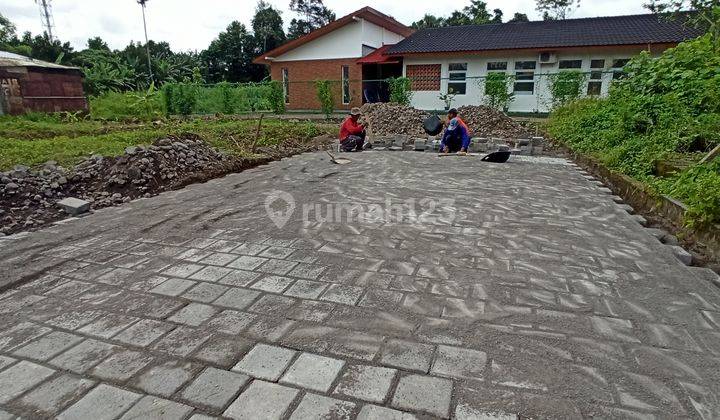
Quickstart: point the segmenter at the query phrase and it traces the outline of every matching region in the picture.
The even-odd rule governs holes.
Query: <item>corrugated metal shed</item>
[[[0,50],[0,67],[34,67],[47,68],[71,70],[81,71],[81,68],[66,66],[34,59],[10,52]]]

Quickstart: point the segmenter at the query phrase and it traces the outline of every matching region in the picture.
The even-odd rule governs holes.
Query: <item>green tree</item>
[[[528,16],[525,14],[516,12],[513,16],[508,22],[529,22]]]
[[[220,33],[216,39],[212,41],[208,49],[201,53],[202,58],[207,67],[206,72],[206,81],[213,83],[224,81],[235,82],[245,82],[253,80],[257,75],[251,68],[251,62],[254,57],[253,50],[254,39],[241,22],[234,21],[227,27],[226,31]]]
[[[294,39],[306,34],[335,20],[337,15],[324,5],[323,0],[291,0],[289,7],[290,10],[302,16],[302,18],[296,18],[291,20],[288,35],[288,39]]]
[[[444,18],[435,16],[430,14],[425,14],[422,19],[412,23],[411,27],[415,29],[434,28],[447,26]]]
[[[542,13],[544,20],[562,20],[567,18],[572,13],[573,9],[579,8],[580,0],[536,0],[536,10]]]
[[[7,18],[0,13],[0,43],[8,43],[17,38],[16,30],[16,26]]]
[[[286,36],[283,27],[283,21],[280,15],[280,12],[264,0],[259,0],[256,9],[255,14],[252,20],[252,27],[255,39],[257,55],[273,49],[280,45],[286,41]]]
[[[88,49],[95,50],[111,51],[107,43],[100,37],[94,37],[87,40]]]
[[[74,54],[74,50],[68,42],[63,43],[57,39],[50,40],[47,34],[33,36],[30,32],[25,32],[19,43],[28,46],[30,50],[32,58],[50,62],[56,62],[60,64],[68,64],[72,61]]]

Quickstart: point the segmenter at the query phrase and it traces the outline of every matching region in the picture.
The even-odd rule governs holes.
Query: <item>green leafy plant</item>
[[[332,114],[334,107],[334,99],[330,81],[326,80],[317,80],[315,82],[317,97],[320,103],[321,110],[328,120]]]
[[[159,93],[152,82],[146,91],[135,92],[130,94],[133,100],[132,107],[138,110],[138,114],[143,115],[147,118],[156,118],[161,115],[161,110],[159,106],[159,102],[157,99]]]
[[[178,114],[186,117],[190,115],[194,112],[197,101],[197,87],[195,84],[185,83],[179,83],[176,87],[176,91],[173,97],[173,108]]]
[[[412,83],[410,79],[406,77],[399,77],[397,78],[393,78],[387,79],[390,93],[390,101],[396,103],[408,106],[411,104],[413,93],[411,89]]]
[[[580,97],[584,88],[587,75],[581,71],[573,70],[564,70],[549,76],[549,86],[552,99],[552,103],[553,107],[561,106]]]
[[[217,85],[221,95],[222,112],[229,115],[235,113],[235,104],[233,100],[233,91],[231,86],[228,82],[224,82]]]
[[[484,93],[483,96],[483,103],[488,106],[496,109],[507,110],[509,106],[514,100],[514,94],[511,89],[514,77],[505,73],[495,72],[493,73],[488,73],[484,79],[479,79],[479,82]]]
[[[172,115],[176,113],[175,106],[175,98],[174,98],[176,90],[176,85],[172,83],[168,83],[162,86],[162,95],[165,108],[166,115]]]
[[[277,114],[284,114],[286,109],[285,104],[285,97],[283,87],[281,81],[273,80],[268,83],[270,89],[268,99],[270,107],[273,112]]]
[[[456,95],[451,92],[449,92],[445,94],[441,94],[437,97],[444,102],[445,106],[445,110],[449,110],[451,107],[453,102]]]

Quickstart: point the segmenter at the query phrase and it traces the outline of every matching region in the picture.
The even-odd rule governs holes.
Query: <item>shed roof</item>
[[[658,44],[669,43],[678,43],[701,35],[702,31],[686,25],[686,19],[669,20],[655,14],[636,15],[525,22],[447,27],[419,30],[388,49],[387,54],[404,54],[522,49],[536,49],[574,47]]]
[[[69,70],[81,71],[80,68],[61,65],[31,58],[10,52],[0,50],[0,67],[34,67]]]

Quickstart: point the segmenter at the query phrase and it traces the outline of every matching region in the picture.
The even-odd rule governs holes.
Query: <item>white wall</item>
[[[280,56],[274,58],[274,62],[310,60],[321,60],[351,58],[362,58],[362,44],[377,48],[384,44],[394,44],[402,40],[402,36],[365,20],[360,18],[338,29],[294,49]]]
[[[487,63],[494,61],[507,61],[507,73],[514,75],[516,70],[513,64],[517,61],[536,61],[535,78],[535,91],[533,95],[523,94],[517,94],[508,111],[513,112],[549,112],[551,104],[551,96],[549,92],[549,78],[541,74],[558,73],[559,60],[582,60],[582,67],[579,71],[590,72],[590,61],[594,59],[605,59],[605,71],[609,72],[614,59],[630,58],[640,52],[642,48],[622,48],[615,50],[606,49],[597,53],[587,52],[557,53],[558,62],[554,64],[547,64],[541,65],[538,60],[539,51],[510,54],[489,53],[481,55],[470,55],[452,58],[404,58],[404,75],[407,65],[420,64],[441,64],[441,91],[417,91],[413,93],[412,104],[415,108],[430,110],[439,110],[445,107],[444,102],[438,98],[441,93],[447,93],[448,69],[450,63],[468,63],[466,95],[456,95],[451,107],[459,107],[465,105],[477,105],[482,103],[483,91],[480,80],[472,77],[483,77],[487,75]],[[603,77],[602,95],[606,94],[612,79],[612,74],[606,73]],[[582,91],[587,92],[587,83]]]

